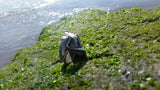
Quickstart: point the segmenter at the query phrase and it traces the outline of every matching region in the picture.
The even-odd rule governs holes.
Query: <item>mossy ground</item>
[[[12,61],[12,63],[5,67],[0,70],[0,89],[67,89],[79,90],[90,89],[100,89],[104,90],[111,89],[138,89],[153,89],[158,90],[160,86],[160,25],[160,8],[151,9],[147,10],[143,10],[140,8],[136,8],[132,9],[124,9],[119,11],[108,13],[98,10],[85,10],[79,13],[62,18],[60,21],[52,25],[45,27],[42,32],[37,43],[27,48],[19,50]],[[74,64],[70,64],[70,65],[66,67],[63,62],[60,62],[59,53],[59,47],[63,31],[64,30],[75,33],[79,35],[83,44],[83,45],[87,52],[87,60],[83,60]]]

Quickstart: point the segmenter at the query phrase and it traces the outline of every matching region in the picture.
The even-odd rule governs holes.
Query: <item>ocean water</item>
[[[94,9],[100,9],[109,12],[115,11],[120,9],[137,7],[141,7],[144,9],[152,8],[156,7],[160,7],[160,0],[0,0],[0,67],[9,63],[14,56],[17,50],[27,47],[33,44],[35,44],[38,39],[40,33],[45,26],[49,25],[58,21],[63,17],[89,8]]]

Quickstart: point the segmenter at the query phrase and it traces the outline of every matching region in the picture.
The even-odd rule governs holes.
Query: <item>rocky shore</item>
[[[71,89],[75,90],[94,89],[115,90],[122,89],[126,90],[128,89],[139,90],[143,89],[154,90],[158,90],[160,86],[160,42],[160,8],[156,8],[145,10],[140,9],[142,8],[134,8],[130,9],[125,9],[109,13],[104,11],[96,10],[85,10],[81,12],[71,15],[64,17],[58,22],[52,25],[45,27],[42,32],[37,43],[27,48],[19,50],[12,61],[13,62],[0,70],[0,89],[58,89],[62,89],[66,90]],[[60,61],[59,54],[59,47],[63,31],[64,30],[75,33],[79,35],[83,44],[83,45],[87,52],[87,60],[83,60],[76,63],[70,65],[66,67],[63,62]]]

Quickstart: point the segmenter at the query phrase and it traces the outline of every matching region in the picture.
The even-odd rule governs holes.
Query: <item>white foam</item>
[[[53,4],[57,2],[58,1],[60,0],[0,0],[0,18],[1,18],[14,15],[27,12],[37,9],[42,8],[51,4]]]
[[[55,20],[51,20],[53,21],[49,21],[48,24],[49,25],[55,22]]]

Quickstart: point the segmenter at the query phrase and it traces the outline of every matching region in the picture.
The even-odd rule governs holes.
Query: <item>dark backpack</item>
[[[60,46],[59,55],[60,53],[60,58],[65,64],[69,64],[75,61],[80,60],[81,60],[83,56],[85,59],[86,55],[86,52],[83,47],[81,43],[80,38],[79,36],[72,33],[65,32],[65,34],[62,38]]]

